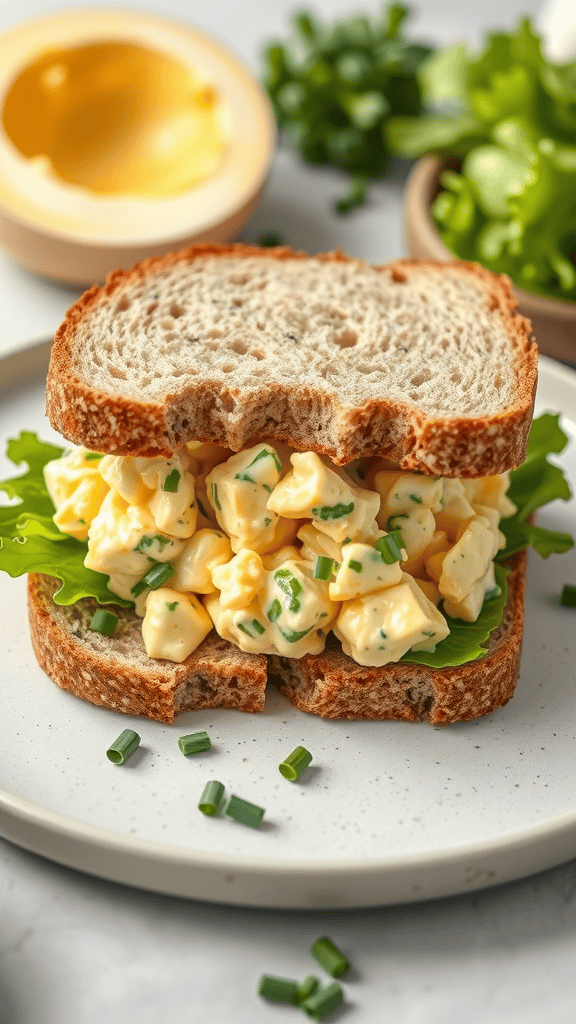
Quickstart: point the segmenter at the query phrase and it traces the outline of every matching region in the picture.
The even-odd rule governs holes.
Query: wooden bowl
[[[443,260],[454,259],[453,255],[444,244],[430,213],[430,205],[440,190],[439,175],[444,163],[436,157],[426,157],[416,162],[406,185],[404,209],[406,239],[409,253],[413,257]],[[576,303],[547,297],[532,293],[513,285],[513,291],[519,303],[519,311],[531,320],[540,352],[576,367]]]

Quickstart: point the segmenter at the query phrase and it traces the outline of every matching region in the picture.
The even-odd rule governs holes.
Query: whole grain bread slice
[[[213,632],[182,665],[147,658],[141,638],[141,620],[132,612],[115,607],[120,623],[112,639],[90,631],[88,625],[97,604],[88,598],[72,606],[57,606],[52,599],[58,584],[53,578],[31,573],[28,586],[29,613],[33,645],[40,665],[58,686],[85,700],[115,710],[168,722],[183,711],[219,707],[255,712],[263,709],[267,670],[267,656],[245,654]],[[426,720],[435,725],[478,718],[504,705],[511,698],[518,678],[523,626],[526,553],[518,554],[511,559],[508,602],[502,624],[492,633],[486,656],[457,668],[437,669],[401,662],[378,668],[364,668],[346,656],[332,637],[324,653],[299,660],[270,656],[269,665],[273,680],[298,709],[328,718]]]
[[[359,456],[383,455],[407,469],[448,476],[478,476],[503,472],[523,462],[532,413],[537,373],[537,353],[529,321],[519,315],[508,281],[473,264],[401,260],[379,268],[338,253],[311,256],[284,248],[270,250],[239,245],[203,246],[147,260],[127,271],[114,271],[104,286],[91,288],[69,311],[55,338],[47,385],[47,410],[52,425],[71,441],[95,450],[127,455],[168,454],[187,440],[216,441],[236,451],[264,438],[282,440],[298,450],[315,450],[341,465]]]
[[[272,657],[270,667],[273,679],[294,705],[301,710],[328,718],[428,721],[435,725],[479,718],[505,705],[513,695],[518,677],[523,634],[526,552],[522,552],[509,559],[508,600],[503,620],[490,636],[486,656],[458,667],[435,669],[416,664],[398,663],[380,668],[362,667],[345,655],[337,641],[330,642],[322,654],[297,660],[278,657]]]
[[[59,687],[94,704],[132,715],[142,715],[163,722],[171,723],[175,716],[187,711],[220,707],[250,712],[263,710],[267,672],[265,656],[247,654],[225,641],[212,631],[196,651],[180,664],[147,658],[141,634],[141,620],[132,611],[108,605],[120,619],[113,637],[106,637],[89,629],[89,623],[98,605],[93,599],[84,599],[71,606],[61,606],[54,603],[53,596],[60,582],[43,574],[29,574],[28,579],[28,605],[32,643],[40,666]]]

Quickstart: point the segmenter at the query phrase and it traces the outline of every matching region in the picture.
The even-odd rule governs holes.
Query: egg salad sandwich
[[[0,510],[0,566],[14,576],[28,571],[31,634],[39,663],[59,686],[98,705],[166,721],[185,710],[220,706],[258,712],[269,674],[298,708],[327,717],[455,721],[479,717],[507,703],[517,680],[522,636],[525,549],[531,542],[544,556],[571,546],[571,537],[537,528],[529,519],[539,503],[570,496],[561,471],[546,459],[566,442],[554,416],[543,416],[529,436],[537,374],[537,350],[528,321],[518,315],[507,281],[470,264],[402,260],[377,268],[338,253],[312,257],[283,248],[271,250],[234,245],[194,247],[111,274],[104,287],[93,287],[70,309],[55,338],[47,384],[47,411],[51,424],[76,446],[67,452],[25,433],[10,443],[9,456],[29,472],[1,485],[19,504]]]

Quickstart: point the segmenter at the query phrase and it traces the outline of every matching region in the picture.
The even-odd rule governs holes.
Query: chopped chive
[[[285,240],[281,233],[273,230],[263,234],[260,238],[258,244],[263,247],[276,247],[285,245]]]
[[[224,785],[221,782],[214,780],[207,782],[202,793],[198,806],[199,810],[204,814],[208,816],[215,816],[219,814],[221,807],[225,789]]]
[[[316,992],[320,986],[320,979],[314,975],[308,975],[303,981],[298,984],[295,1000],[297,1004],[301,1004],[304,1000],[308,998]]]
[[[350,543],[351,542],[351,538],[347,536],[342,542],[342,546],[343,546]]]
[[[254,619],[249,624],[242,623],[238,623],[238,628],[250,638],[254,639],[255,635],[261,635],[265,632],[265,628],[258,620]],[[254,629],[254,633],[250,631]]]
[[[282,605],[278,599],[274,599],[267,611],[267,616],[270,622],[275,622],[278,618],[282,611]]]
[[[196,495],[196,502],[201,515],[208,519],[210,518],[209,514],[206,511],[200,499]]]
[[[178,745],[183,755],[188,756],[211,749],[211,742],[207,731],[198,731],[198,732],[181,736],[178,740]]]
[[[334,560],[325,556],[319,555],[317,558],[314,573],[314,578],[327,581],[331,580],[334,570]]]
[[[158,544],[161,552],[168,545],[173,543],[171,538],[160,534],[154,535],[143,535],[138,544],[133,550],[145,553],[145,549],[150,547],[155,544]]]
[[[212,483],[212,493],[215,505],[218,510],[221,511],[221,505],[218,496],[217,485]]]
[[[125,729],[106,751],[107,758],[115,764],[124,764],[126,760],[130,757],[140,744],[141,738],[136,732],[130,729]]]
[[[341,952],[335,945],[330,938],[324,936],[315,941],[312,945],[311,952],[314,957],[327,972],[333,977],[337,978],[342,976],[349,968],[349,963]]]
[[[258,994],[264,998],[276,1002],[292,1004],[296,1003],[296,994],[298,990],[298,983],[292,980],[266,975],[262,975],[258,985]]]
[[[162,491],[173,493],[177,492],[181,476],[180,472],[175,467],[167,476],[162,486]]]
[[[234,479],[244,482],[249,482],[255,484],[256,482],[248,473],[245,472],[236,474],[235,475]]]
[[[130,591],[133,596],[137,597],[148,588],[152,590],[157,589],[163,585],[174,573],[174,567],[168,563],[164,562],[155,562],[142,579],[135,584]]]
[[[175,602],[165,602],[166,608],[171,612],[175,611],[178,606],[179,606],[179,602],[177,601],[173,601]]]
[[[418,495],[410,492],[409,496],[410,500],[418,504],[422,504],[422,498]]]
[[[111,612],[99,608],[94,614],[90,623],[90,629],[103,635],[108,637],[113,635],[116,629],[118,622],[118,616]]]
[[[363,569],[361,562],[356,560],[351,560],[347,563],[349,568],[357,573],[361,573]]]
[[[224,807],[224,814],[229,817],[238,822],[253,828],[258,828],[262,821],[264,814],[264,808],[260,807],[231,794]]]
[[[286,596],[290,598],[289,607],[289,611],[296,612],[300,610],[300,602],[297,597],[302,591],[302,585],[289,569],[280,569],[275,572],[273,579],[277,582],[279,588]]]
[[[306,999],[300,1004],[301,1008],[308,1016],[314,1020],[321,1020],[343,1003],[343,992],[342,988],[338,982],[332,982]]]
[[[375,547],[380,553],[383,561],[387,564],[392,564],[401,560],[402,554],[402,550],[396,532],[391,532],[387,536],[379,538],[376,542]]]
[[[387,639],[387,635],[381,628],[380,630],[380,634],[381,638],[386,639]]]
[[[309,634],[313,628],[312,626],[302,631],[297,631],[290,629],[284,630],[280,629],[281,634],[287,641],[291,643],[295,643],[299,641]]]
[[[267,449],[262,449],[252,461],[247,468],[249,468],[262,459],[266,457],[270,457],[274,460],[276,467],[277,471],[280,473],[282,469],[281,463],[275,451]]]
[[[561,605],[571,608],[576,607],[576,585],[565,584],[563,587],[560,599]]]
[[[323,521],[342,518],[351,514],[354,508],[354,501],[349,504],[339,503],[333,506],[324,506],[312,508],[311,510],[313,517],[317,518]]]
[[[84,457],[85,461],[98,461],[103,458],[103,454],[94,452],[87,452]]]
[[[309,766],[313,759],[313,755],[308,750],[302,746],[297,746],[279,766],[279,770],[282,776],[288,780],[293,782],[298,780],[303,771]]]

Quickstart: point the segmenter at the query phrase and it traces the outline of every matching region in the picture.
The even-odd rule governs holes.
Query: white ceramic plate
[[[438,897],[511,880],[576,856],[576,801],[573,764],[576,735],[576,612],[557,605],[562,583],[576,583],[576,553],[543,561],[531,555],[522,672],[515,698],[507,707],[477,722],[434,728],[424,724],[327,721],[298,712],[272,688],[261,716],[224,711],[185,713],[172,727],[99,709],[58,690],[37,667],[28,637],[24,580],[0,579],[3,668],[0,692],[0,834],[19,845],[64,864],[112,880],[180,896],[260,906],[329,908],[374,905]],[[48,440],[56,437],[43,417],[43,383],[48,347],[43,345],[0,361],[0,384],[5,390],[0,411],[0,439],[33,428]],[[215,777],[240,796],[266,807],[265,823],[257,832],[226,819],[206,819],[195,807],[205,781]],[[562,411],[565,429],[576,438],[576,373],[542,359],[538,408]],[[301,742],[315,754],[303,783],[289,784],[277,772],[278,761]],[[126,727],[134,727],[142,736],[141,748],[124,767],[113,766],[105,757],[106,746]],[[214,746],[210,753],[185,760],[176,745],[179,734],[207,728]],[[557,503],[539,516],[542,526],[575,531],[574,505]],[[561,459],[576,482],[576,444]],[[3,462],[2,477],[13,468]]]

